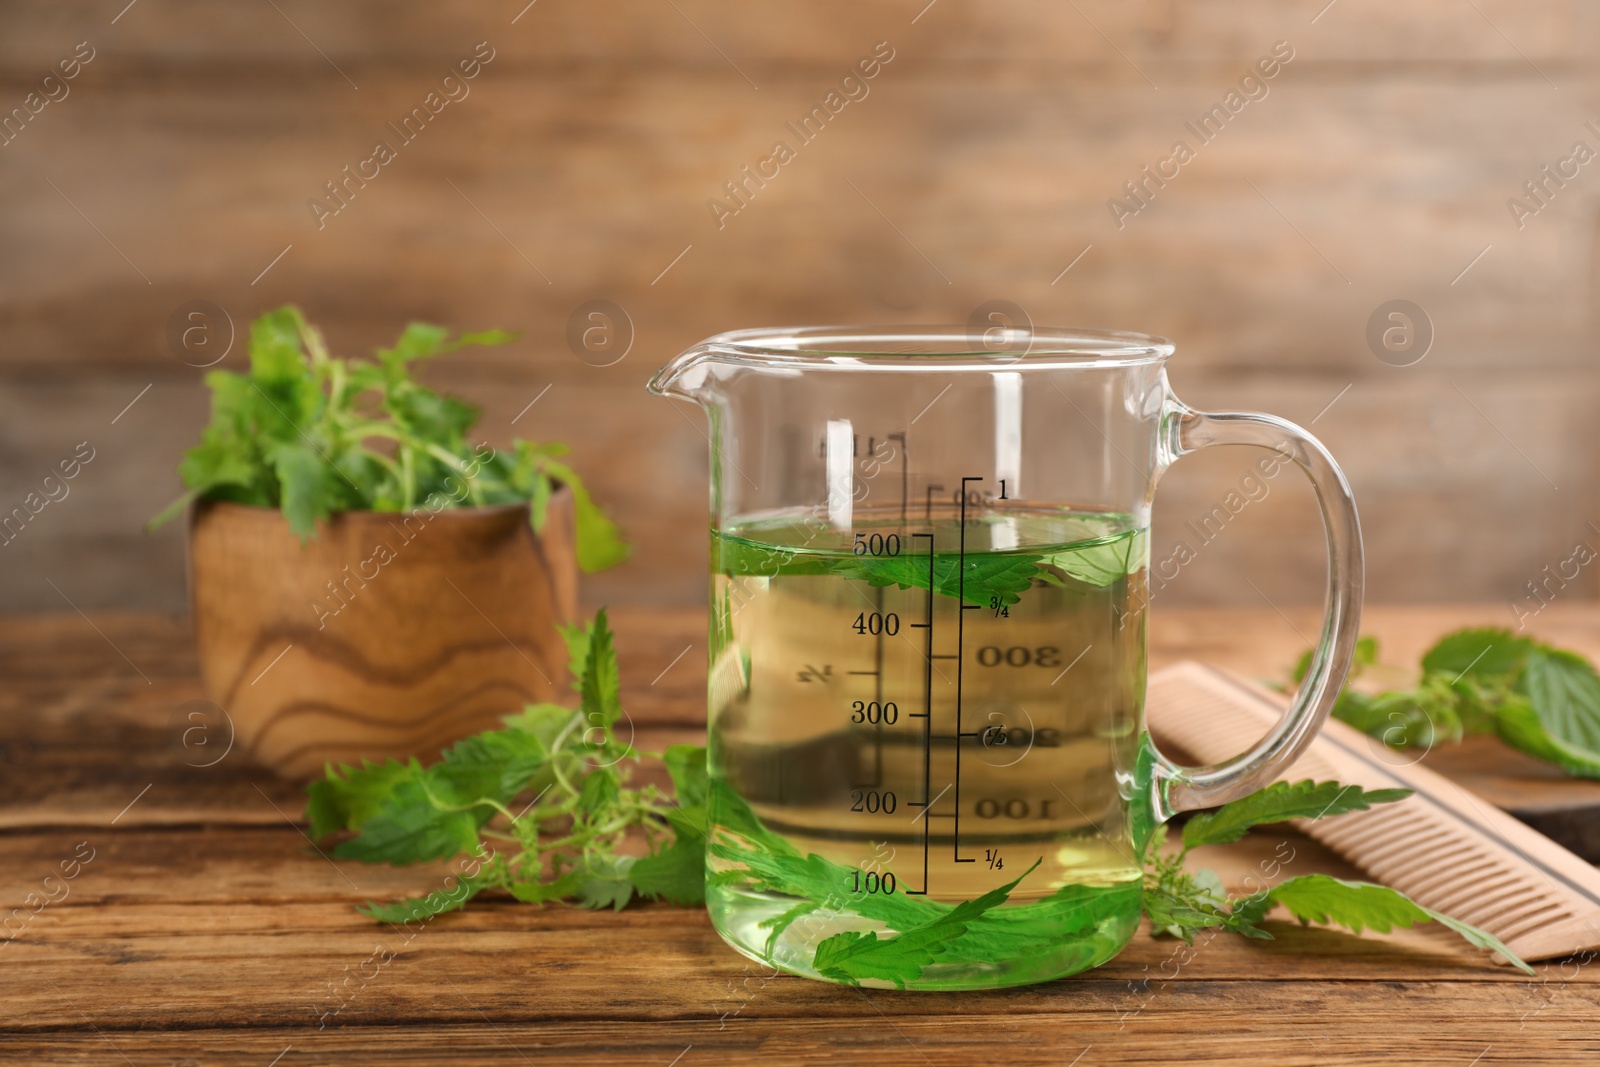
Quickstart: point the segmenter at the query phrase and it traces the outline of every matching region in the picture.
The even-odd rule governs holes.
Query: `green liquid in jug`
[[[1149,760],[1143,733],[1147,536],[1124,516],[1052,511],[988,511],[979,518],[914,521],[859,512],[848,532],[795,516],[761,518],[713,534],[708,907],[718,931],[741,953],[790,973],[873,986],[933,989],[986,988],[1047,980],[1104,963],[1127,943],[1139,920],[1141,896],[1134,823],[1145,804],[1140,769]]]

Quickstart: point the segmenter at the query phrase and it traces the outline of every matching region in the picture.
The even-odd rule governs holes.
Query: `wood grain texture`
[[[203,503],[192,509],[189,526],[191,598],[200,669],[207,693],[232,724],[235,742],[259,762],[293,778],[315,775],[328,763],[430,755],[461,736],[491,727],[523,704],[557,699],[565,691],[567,651],[557,627],[577,619],[577,572],[572,491],[564,486],[551,496],[542,530],[534,532],[525,505],[457,509],[440,502],[404,513],[352,512],[337,514],[303,542],[276,510],[225,503]],[[196,712],[202,734],[213,716],[203,707]]]
[[[789,322],[963,322],[984,300],[1011,299],[1038,321],[1151,330],[1180,342],[1172,378],[1186,400],[1205,407],[1257,407],[1314,424],[1350,472],[1366,523],[1372,585],[1384,599],[1511,600],[1590,532],[1600,501],[1593,466],[1600,373],[1592,362],[1597,180],[1588,167],[1519,229],[1506,201],[1587,133],[1600,22],[1589,5],[1342,0],[1324,13],[1269,3],[993,3],[830,0],[778,12],[693,2],[543,0],[528,10],[494,0],[220,5],[190,0],[142,0],[113,23],[97,1],[8,8],[0,87],[15,104],[80,40],[97,56],[4,152],[0,238],[11,252],[0,269],[0,510],[14,505],[80,440],[104,449],[72,493],[0,550],[0,609],[182,608],[182,550],[176,533],[146,541],[137,528],[176,491],[171,469],[205,418],[199,375],[167,343],[167,319],[188,300],[216,301],[239,330],[262,309],[294,299],[347,351],[387,342],[409,318],[521,330],[521,344],[435,368],[434,381],[484,403],[486,437],[559,438],[640,546],[633,563],[585,582],[589,603],[694,604],[703,592],[705,451],[697,416],[642,394],[647,373],[682,347],[721,329]],[[1311,602],[1321,582],[1309,507],[1288,491],[1251,512],[1166,591],[1171,603],[1252,603],[1243,574],[1280,604]],[[1118,229],[1107,204],[1280,39],[1296,58],[1136,216]],[[483,40],[496,51],[470,88],[321,228],[306,205]],[[707,206],[881,40],[896,56],[834,122],[720,229]],[[1169,476],[1158,511],[1158,552],[1239,481],[1241,463],[1197,456]],[[1437,335],[1427,359],[1404,369],[1379,363],[1365,341],[1369,315],[1395,297],[1420,303]],[[568,318],[595,297],[626,308],[635,342],[621,363],[597,368],[568,349]],[[1587,569],[1565,595],[1592,597],[1600,586]]]
[[[842,1057],[953,1065],[995,1061],[1021,1065],[1197,1063],[1350,1064],[1590,1063],[1600,1003],[1595,967],[1578,959],[1548,964],[1530,981],[1428,928],[1360,938],[1273,921],[1271,942],[1201,938],[1193,948],[1139,934],[1124,954],[1102,969],[1044,986],[960,995],[879,993],[769,975],[722,945],[702,911],[652,906],[615,914],[484,901],[409,934],[368,922],[352,910],[363,899],[424,891],[448,871],[442,864],[400,868],[328,861],[300,833],[298,789],[234,754],[199,769],[170,716],[201,689],[185,623],[144,616],[66,616],[0,620],[0,812],[0,920],[15,936],[0,942],[0,1057],[19,1062],[173,1064],[366,1063],[781,1064],[836,1065]],[[638,724],[640,744],[655,747],[703,731],[703,612],[620,610],[615,614],[624,671],[623,703]],[[1309,612],[1176,610],[1155,611],[1154,663],[1205,653],[1250,675],[1275,676],[1293,657]],[[1291,871],[1355,875],[1335,854],[1284,827],[1196,854],[1238,888],[1292,847]],[[1411,658],[1442,629],[1475,621],[1473,612],[1377,607],[1368,621],[1397,659]],[[1600,652],[1600,614],[1558,606],[1539,617],[1539,636]],[[94,853],[66,882],[58,872],[83,844]],[[29,892],[59,897],[32,914]],[[396,954],[379,968],[369,962],[380,945]]]

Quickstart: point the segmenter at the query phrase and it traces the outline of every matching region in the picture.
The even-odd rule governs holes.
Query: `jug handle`
[[[1275,416],[1249,412],[1202,413],[1189,408],[1174,398],[1164,416],[1161,469],[1185,454],[1216,445],[1251,445],[1275,450],[1306,473],[1316,493],[1325,530],[1328,562],[1326,602],[1321,632],[1309,666],[1292,706],[1280,722],[1250,750],[1220,764],[1185,768],[1156,752],[1150,780],[1152,813],[1158,823],[1179,812],[1222,805],[1266,786],[1294,761],[1322,727],[1343,687],[1358,635],[1365,566],[1358,515],[1348,482],[1324,446],[1305,429]]]

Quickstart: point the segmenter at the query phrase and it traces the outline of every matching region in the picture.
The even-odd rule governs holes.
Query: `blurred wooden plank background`
[[[206,417],[200,374],[168,348],[167,319],[189,300],[215,301],[241,331],[253,314],[287,300],[300,303],[346,352],[386,341],[410,318],[522,331],[518,344],[437,367],[434,380],[484,404],[487,437],[563,438],[638,545],[633,563],[587,582],[590,603],[694,602],[704,595],[705,444],[694,413],[644,395],[647,374],[677,350],[717,330],[772,323],[962,321],[985,300],[1013,300],[1039,322],[1151,330],[1179,341],[1173,382],[1194,406],[1262,408],[1310,424],[1347,467],[1365,516],[1372,600],[1468,600],[1513,602],[1584,540],[1600,548],[1593,315],[1599,164],[1583,168],[1519,229],[1506,201],[1594,133],[1600,12],[1579,2],[1194,1],[829,0],[801,5],[730,5],[701,0],[509,0],[210,3],[193,0],[0,3],[0,110],[17,106],[83,41],[95,56],[0,152],[0,512],[11,509],[84,440],[94,461],[0,553],[0,611],[183,607],[183,548],[176,528],[147,539],[139,525],[179,490],[171,469]],[[1159,593],[1171,603],[1305,603],[1319,596],[1322,560],[1309,493],[1283,478]],[[357,161],[482,41],[494,54],[470,87],[320,229],[306,202]],[[759,158],[883,40],[895,58],[721,230],[706,203]],[[1160,559],[1246,472],[1253,455],[1234,450],[1187,460],[1163,484],[1153,553]],[[581,303],[603,297],[627,309],[637,336],[621,363],[593,367],[567,349],[566,321]],[[1435,336],[1421,363],[1391,367],[1368,350],[1366,322],[1379,305],[1400,297],[1425,308]],[[1295,57],[1212,142],[1200,146],[1186,130],[1281,40]],[[1198,155],[1120,230],[1106,204],[1181,139]],[[1559,594],[1593,596],[1592,567]]]

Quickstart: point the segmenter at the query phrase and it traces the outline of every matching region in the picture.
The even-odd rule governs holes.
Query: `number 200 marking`
[[[897,807],[897,798],[893,792],[873,790],[851,790],[852,805],[850,811],[855,812],[894,814]]]

